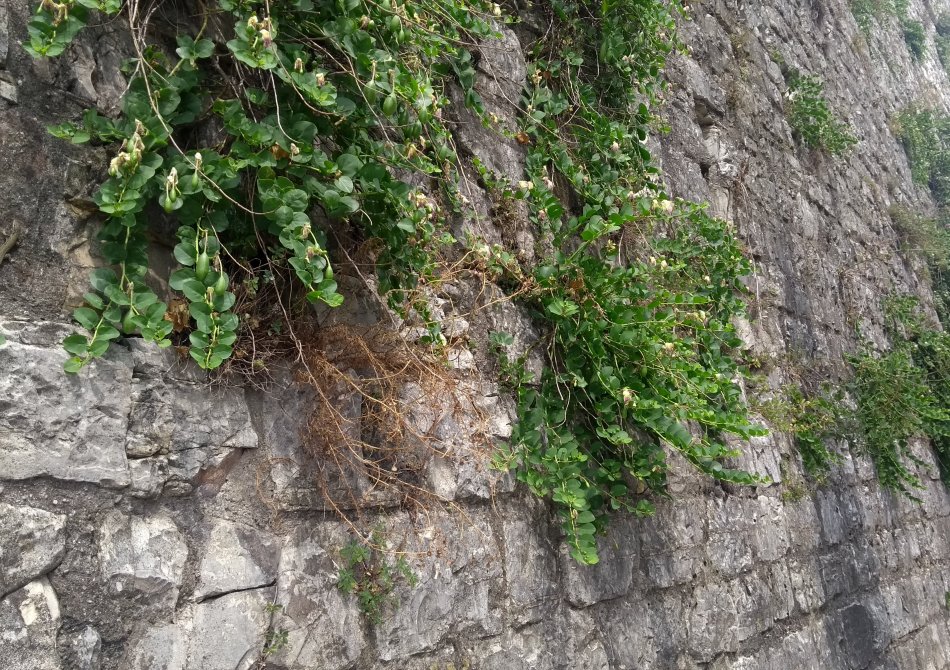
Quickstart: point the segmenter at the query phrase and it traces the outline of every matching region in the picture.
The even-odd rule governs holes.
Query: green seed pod
[[[402,25],[401,18],[397,15],[392,15],[388,20],[388,24],[389,30],[394,33],[398,33],[402,29]]]
[[[206,252],[201,252],[196,259],[195,270],[195,276],[199,281],[203,281],[209,272],[210,266],[210,258]]]
[[[378,96],[378,92],[375,86],[375,80],[370,80],[366,85],[363,92],[366,100],[371,105],[376,103]]]
[[[132,319],[134,315],[131,309],[126,312],[126,313],[122,321],[122,331],[127,334],[131,334],[134,333],[137,327]]]
[[[392,116],[396,110],[398,102],[395,94],[394,93],[387,96],[383,103],[382,108],[383,113],[387,116]]]
[[[215,295],[219,296],[224,295],[228,288],[229,284],[227,275],[222,271],[219,276],[214,285],[214,291]]]
[[[325,279],[333,279],[334,275],[334,273],[332,267],[328,262],[324,271],[324,275]]]

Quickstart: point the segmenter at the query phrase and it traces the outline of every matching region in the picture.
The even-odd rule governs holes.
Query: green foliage
[[[285,629],[275,629],[270,626],[265,635],[264,644],[261,654],[264,658],[278,652],[288,644],[289,638],[289,632]],[[272,615],[283,611],[283,606],[273,603],[269,603],[264,606],[264,612],[269,615]]]
[[[950,433],[950,382],[950,338],[946,333],[927,328],[917,311],[916,298],[891,298],[886,306],[889,335],[893,345],[890,351],[879,353],[866,349],[852,359],[855,372],[849,391],[856,403],[856,419],[860,428],[859,441],[875,464],[878,478],[882,485],[914,498],[913,490],[922,487],[919,477],[910,470],[911,464],[921,466],[925,465],[912,454],[908,444],[912,438],[930,437],[941,464],[946,464],[947,439]]]
[[[906,252],[920,253],[933,267],[938,269],[947,267],[950,262],[950,234],[944,221],[936,218],[922,216],[903,207],[895,206],[889,210],[890,217],[900,238],[902,250]]]
[[[654,0],[603,3],[554,3],[556,26],[534,50],[523,105],[522,135],[528,145],[527,178],[517,190],[528,202],[533,222],[552,240],[553,251],[520,279],[543,332],[547,365],[540,379],[530,379],[520,361],[502,360],[517,391],[519,420],[509,446],[499,454],[498,465],[513,468],[536,494],[554,500],[573,558],[586,564],[598,561],[596,536],[604,527],[611,509],[651,514],[652,502],[637,495],[644,490],[666,493],[666,446],[677,450],[698,469],[722,480],[752,485],[762,480],[724,464],[738,452],[723,439],[727,433],[745,438],[761,432],[750,424],[736,379],[741,374],[733,353],[741,346],[730,321],[743,311],[744,278],[750,267],[732,230],[698,206],[669,199],[658,184],[659,175],[644,144],[654,120],[647,105],[664,91],[659,73],[667,55],[675,48],[673,6]],[[554,191],[555,177],[567,184],[578,205],[571,212]],[[508,341],[499,335],[493,345],[502,349]]]
[[[936,202],[942,207],[950,205],[950,116],[940,111],[915,106],[911,106],[899,113],[894,120],[895,133],[902,141],[910,163],[914,180],[929,187]]]
[[[396,588],[400,583],[412,588],[417,585],[418,580],[405,558],[401,556],[391,563],[379,548],[384,543],[379,531],[374,531],[368,543],[354,540],[340,549],[341,566],[339,570],[337,586],[342,592],[356,596],[360,609],[374,625],[381,623],[386,609],[398,604],[394,594]]]
[[[882,23],[891,18],[905,18],[908,6],[908,0],[851,0],[850,4],[852,13],[858,25],[865,34],[869,34],[875,22]]]
[[[174,59],[156,44],[142,46],[128,68],[130,83],[119,118],[113,121],[88,110],[81,122],[58,125],[49,131],[72,142],[118,143],[108,178],[94,198],[106,220],[100,235],[103,257],[110,267],[93,273],[93,290],[74,317],[88,332],[67,337],[68,372],[75,372],[103,353],[121,333],[136,333],[165,347],[172,341],[166,307],[144,283],[147,270],[146,239],[156,204],[180,224],[175,257],[182,267],[172,275],[171,288],[182,293],[189,306],[191,355],[203,368],[215,368],[232,354],[238,326],[227,270],[275,275],[282,267],[295,276],[307,299],[335,306],[341,303],[326,239],[346,221],[374,250],[379,286],[394,307],[402,307],[413,288],[433,271],[435,247],[443,241],[443,206],[396,175],[434,177],[444,187],[447,205],[456,208],[454,143],[441,119],[446,81],[458,81],[471,108],[480,113],[481,103],[473,89],[475,66],[463,44],[495,35],[488,22],[493,8],[476,0],[435,0],[425,3],[299,0],[270,4],[272,14],[259,17],[257,2],[219,0],[203,18],[235,22],[230,38],[219,44],[203,34],[179,35]],[[39,57],[61,53],[95,9],[113,15],[123,6],[116,0],[43,0],[30,25],[29,51]],[[227,136],[213,147],[197,146],[198,129],[209,123],[222,127]],[[149,26],[135,26],[147,36]]]
[[[905,42],[915,61],[920,61],[926,53],[926,36],[923,24],[919,21],[911,20],[906,18],[902,20],[901,25]]]
[[[824,483],[829,475],[831,467],[841,461],[841,456],[829,447],[830,440],[847,437],[854,430],[849,428],[849,420],[841,391],[833,389],[830,384],[825,384],[813,392],[807,392],[803,387],[796,384],[789,384],[781,389],[780,393],[757,407],[758,411],[773,429],[793,434],[806,473],[818,484]]]
[[[786,112],[790,126],[800,135],[807,147],[814,149],[822,149],[833,155],[845,154],[858,140],[850,131],[850,127],[836,119],[823,95],[823,84],[817,76],[806,76],[790,69],[787,78],[788,86]]]
[[[935,39],[936,50],[941,63],[946,71],[950,72],[950,12],[943,12],[938,17],[935,23],[936,32]]]

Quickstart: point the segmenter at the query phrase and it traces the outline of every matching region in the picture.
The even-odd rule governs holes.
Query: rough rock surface
[[[393,496],[377,496],[361,532],[377,531],[389,555],[405,557],[419,585],[398,581],[382,621],[372,623],[337,585],[345,565],[340,550],[356,537],[327,504],[326,492],[355,487],[365,497],[377,494],[357,463],[334,481],[322,461],[304,448],[303,430],[315,397],[279,370],[268,392],[211,386],[189,362],[129,339],[78,377],[64,377],[59,342],[95,254],[88,199],[108,160],[104,149],[73,146],[46,135],[46,125],[78,118],[84,106],[112,107],[126,86],[118,66],[129,50],[119,22],[95,28],[59,60],[35,62],[19,46],[34,1],[8,0],[0,9],[0,237],[21,225],[21,242],[0,267],[0,510],[0,668],[7,670],[348,670],[443,670],[676,669],[738,670],[950,668],[950,495],[932,476],[917,505],[879,488],[867,458],[849,455],[824,487],[801,490],[802,468],[789,437],[778,432],[745,446],[741,466],[773,477],[772,485],[738,490],[706,480],[674,460],[670,501],[660,501],[655,518],[618,518],[602,542],[602,563],[582,568],[568,558],[549,507],[488,467],[491,442],[511,435],[511,402],[492,384],[483,352],[486,331],[505,330],[525,349],[537,338],[526,315],[508,304],[473,315],[453,314],[450,306],[471,300],[472,287],[450,286],[438,305],[460,342],[453,357],[459,398],[425,398],[411,385],[402,394],[416,428],[442,447],[417,473],[443,503],[410,515]],[[710,202],[713,212],[735,222],[755,263],[754,317],[742,332],[756,353],[775,362],[775,383],[789,359],[834,360],[851,348],[856,319],[881,336],[881,298],[894,288],[928,296],[913,262],[901,256],[886,210],[897,202],[925,210],[933,204],[911,180],[907,161],[888,124],[889,115],[923,96],[950,107],[950,84],[932,49],[920,64],[913,62],[895,24],[862,37],[845,1],[744,3],[711,0],[697,4],[682,33],[692,52],[673,59],[667,71],[673,86],[663,110],[672,132],[653,141],[675,195]],[[851,154],[837,160],[799,147],[783,113],[784,81],[775,57],[823,78],[832,107],[853,126],[862,141]],[[529,20],[480,55],[477,79],[485,104],[510,129],[526,70],[521,48],[533,31]],[[459,117],[457,145],[515,181],[522,175],[523,148]],[[470,179],[464,187],[479,216],[458,226],[488,240],[534,253],[532,233],[493,220],[490,198]],[[364,405],[355,394],[328,390],[358,432]],[[357,298],[334,318],[372,324],[374,308]],[[933,18],[950,5],[915,1],[909,7],[933,35]]]
[[[60,562],[65,552],[65,516],[30,507],[17,507],[0,503],[0,597],[5,596],[48,572]]]

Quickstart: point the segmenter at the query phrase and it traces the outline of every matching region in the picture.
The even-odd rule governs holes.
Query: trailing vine
[[[530,270],[530,304],[544,330],[547,366],[539,379],[533,379],[504,356],[505,367],[517,387],[519,420],[510,445],[498,458],[502,467],[513,468],[536,494],[552,498],[559,511],[573,558],[584,563],[598,562],[596,536],[603,529],[611,510],[623,509],[652,514],[652,502],[638,494],[647,489],[664,494],[668,467],[664,445],[669,445],[694,466],[717,479],[751,485],[763,480],[725,464],[738,451],[724,439],[729,433],[744,439],[763,432],[751,424],[737,381],[741,375],[737,354],[741,345],[731,321],[743,312],[743,278],[751,271],[732,229],[696,205],[670,198],[664,192],[645,140],[658,122],[649,109],[666,88],[660,76],[666,56],[676,48],[674,16],[681,6],[654,0],[552,3],[554,28],[533,48],[521,130],[528,143],[527,177],[516,193],[528,201],[536,227],[551,238],[554,252]],[[580,203],[569,211],[565,204],[567,192]],[[496,335],[495,346],[503,347],[507,338]]]
[[[120,143],[95,200],[106,219],[100,233],[103,257],[110,267],[93,272],[92,289],[73,316],[89,333],[71,335],[63,344],[72,355],[65,368],[73,373],[102,355],[119,335],[136,333],[165,347],[173,341],[166,306],[147,285],[146,235],[157,204],[180,224],[175,256],[180,266],[169,282],[188,302],[190,354],[202,368],[215,369],[232,354],[239,322],[228,269],[273,277],[272,264],[291,266],[307,299],[337,306],[342,302],[328,253],[328,239],[344,221],[355,226],[373,254],[381,291],[395,308],[404,306],[412,290],[432,272],[445,212],[460,206],[454,192],[456,156],[450,134],[441,120],[445,81],[454,80],[465,92],[467,105],[480,112],[471,55],[463,45],[495,34],[489,22],[498,9],[474,0],[437,0],[423,4],[384,0],[258,2],[226,0],[203,6],[204,25],[193,35],[178,34],[174,52],[159,40],[150,41],[148,20],[137,1],[43,0],[30,24],[27,49],[36,56],[58,56],[89,19],[90,9],[107,14],[124,13],[135,36],[136,56],[127,67],[130,82],[117,120],[87,110],[82,121],[50,128],[55,135],[76,142]],[[430,177],[444,187],[442,203],[397,174]],[[235,21],[233,31],[209,30],[231,16]],[[430,339],[438,339],[438,325],[430,322]],[[216,140],[201,145],[198,138],[213,134]]]

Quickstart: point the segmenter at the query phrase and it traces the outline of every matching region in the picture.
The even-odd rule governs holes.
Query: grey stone
[[[136,638],[128,645],[126,655],[120,665],[121,670],[186,670],[186,648],[181,629],[175,624],[161,624],[146,630]]]
[[[274,629],[287,631],[287,644],[272,655],[268,660],[280,667],[292,670],[307,670],[318,667],[333,670],[349,668],[360,655],[367,643],[362,630],[360,613],[353,599],[344,595],[336,586],[339,571],[334,552],[351,540],[340,526],[323,523],[313,531],[308,532],[302,529],[293,535],[281,553],[276,603],[282,609],[274,615],[272,623]]]
[[[636,533],[636,526],[628,520],[616,519],[605,536],[598,538],[598,549],[599,561],[596,565],[588,566],[579,564],[570,557],[566,547],[561,547],[560,558],[560,572],[563,576],[565,594],[568,601],[573,607],[586,607],[596,603],[626,595],[632,584],[634,571],[640,571],[639,544]]]
[[[249,411],[242,390],[220,389],[212,393],[206,388],[184,382],[167,382],[145,378],[132,383],[132,404],[125,447],[129,456],[135,458],[150,457],[160,454],[167,459],[167,481],[174,483],[179,491],[188,492],[201,472],[220,465],[235,449],[257,448],[258,437],[251,423]],[[164,474],[158,467],[149,469],[145,480],[141,469],[137,474],[137,488],[147,496],[156,486],[155,474]]]
[[[109,592],[115,596],[144,597],[146,607],[153,607],[161,611],[169,611],[175,606],[182,581],[184,565],[188,555],[188,548],[182,535],[172,518],[164,513],[160,512],[147,516],[132,516],[116,510],[108,513],[103,520],[99,534],[99,556],[102,578],[108,585]]]
[[[67,663],[70,670],[100,670],[102,640],[98,632],[92,626],[85,626],[80,630],[66,637],[66,639],[60,638],[60,650],[63,656],[69,659]],[[66,649],[62,649],[65,643]]]
[[[29,583],[21,589],[10,594],[0,601],[0,666],[7,670],[62,670],[56,646],[56,638],[60,623],[60,610],[57,596],[46,577]]]
[[[124,447],[125,427],[130,407],[128,393],[131,380],[131,367],[120,347],[114,347],[116,354],[100,360],[78,375],[66,375],[61,367],[69,356],[58,344],[73,329],[61,324],[28,324],[24,322],[8,322],[1,325],[8,334],[9,342],[0,349],[0,366],[5,372],[0,378],[0,479],[23,479],[44,476],[73,481],[92,482],[107,486],[125,487],[130,481]]]
[[[0,598],[47,573],[60,563],[65,553],[65,516],[30,507],[18,507],[0,503]]]
[[[187,628],[188,639],[186,668],[206,670],[250,670],[257,665],[266,640],[270,618],[267,608],[273,601],[274,589],[256,589],[248,591],[227,594],[193,606]]]
[[[18,102],[17,87],[1,78],[0,79],[0,97],[15,105]]]
[[[738,639],[739,611],[733,595],[727,585],[713,583],[701,586],[694,591],[695,602],[691,608],[687,622],[690,650],[697,659],[707,661],[711,660],[718,654],[724,652],[735,652],[738,648]]]
[[[500,609],[492,602],[491,594],[501,591],[503,572],[500,549],[494,540],[491,527],[483,520],[460,517],[450,513],[432,513],[424,526],[413,528],[398,516],[389,520],[384,532],[394,547],[402,547],[407,554],[416,558],[409,564],[419,583],[411,589],[404,585],[397,593],[397,607],[374,629],[377,654],[381,660],[388,661],[438,649],[444,644],[450,632],[476,638],[498,635],[503,629]],[[435,545],[442,547],[437,554],[426,550]]]
[[[277,577],[279,546],[276,539],[271,535],[247,526],[222,520],[215,520],[211,528],[198,571],[198,580],[194,595],[198,601],[233,591],[245,590],[273,584]]]

